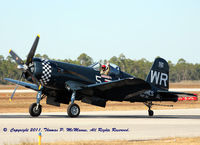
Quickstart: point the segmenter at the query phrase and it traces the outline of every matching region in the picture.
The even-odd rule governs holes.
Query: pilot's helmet
[[[105,69],[107,67],[105,65],[101,65],[103,66],[101,67]]]

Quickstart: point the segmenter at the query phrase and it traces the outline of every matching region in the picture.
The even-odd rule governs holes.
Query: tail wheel
[[[34,104],[31,104],[29,108],[29,112],[32,117],[36,117],[40,115],[42,111],[42,107],[40,104],[37,108],[37,103],[32,103]]]
[[[148,112],[149,116],[153,116],[154,114],[155,113],[151,110],[148,110]]]
[[[67,112],[69,117],[78,117],[80,113],[80,108],[77,104],[73,103],[75,104],[70,104],[68,107]]]

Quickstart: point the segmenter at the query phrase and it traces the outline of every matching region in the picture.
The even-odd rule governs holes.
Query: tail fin
[[[153,86],[154,86],[159,89],[161,89],[168,90],[169,86],[169,66],[166,60],[162,58],[156,58],[147,77],[146,80],[149,83]]]

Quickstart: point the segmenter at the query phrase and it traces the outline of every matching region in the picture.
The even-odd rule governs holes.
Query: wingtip
[[[9,51],[10,54],[11,50],[11,48]]]
[[[7,81],[8,79],[9,78],[5,78],[3,79]]]
[[[40,37],[39,33],[37,36],[40,38]]]
[[[42,87],[41,83],[38,88],[40,91]]]

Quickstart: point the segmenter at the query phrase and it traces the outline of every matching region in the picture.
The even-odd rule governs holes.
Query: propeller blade
[[[29,53],[27,57],[26,64],[27,65],[32,62],[33,57],[35,54],[36,49],[39,41],[40,35],[37,35],[36,39],[35,40]]]
[[[13,51],[10,49],[9,52],[12,57],[16,62],[18,65],[23,65],[24,63],[22,59]]]
[[[17,89],[19,87],[18,83],[14,90],[10,98],[9,99],[10,103],[11,102]]]
[[[19,83],[18,82],[10,98],[9,99],[10,103],[11,102],[18,87],[19,87]],[[19,82],[22,80],[23,74],[23,72],[19,79]]]

